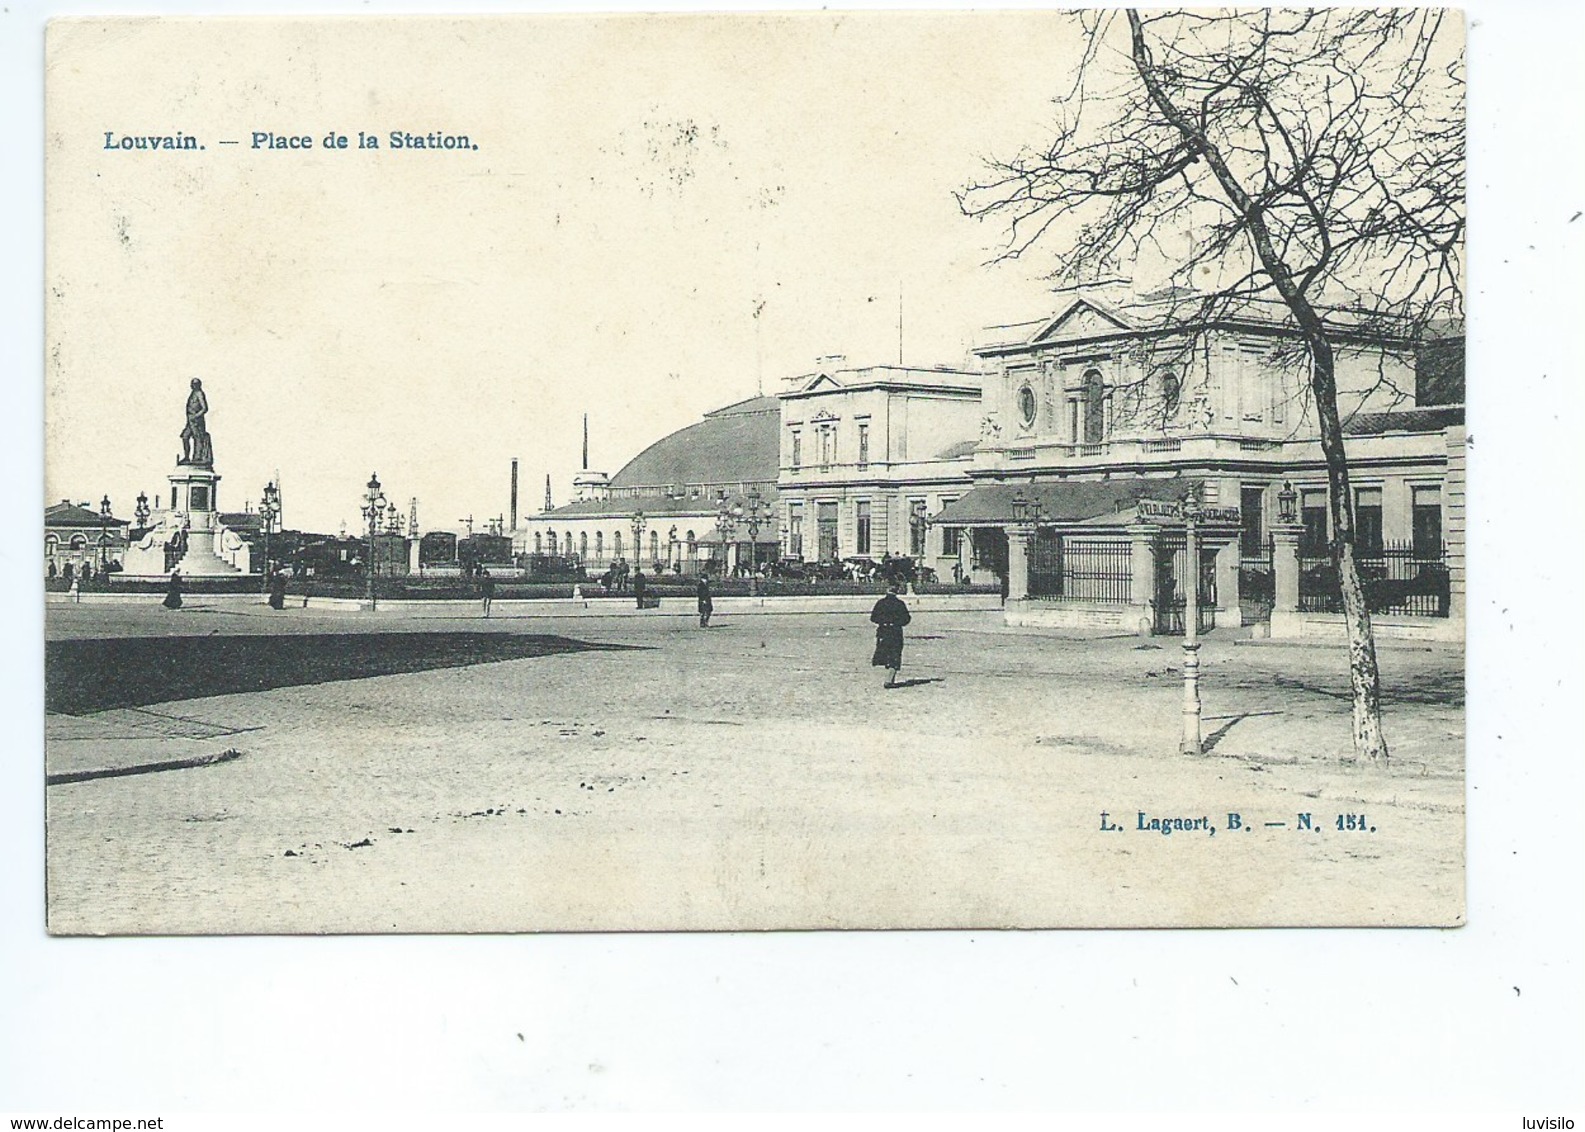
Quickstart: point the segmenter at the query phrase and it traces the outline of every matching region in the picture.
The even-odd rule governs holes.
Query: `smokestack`
[[[510,501],[511,530],[516,531],[518,524],[518,480],[519,462],[517,458],[512,458],[511,465]]]
[[[583,416],[583,439],[582,462],[582,471],[589,471],[588,417],[587,412]]]
[[[551,477],[547,473],[545,481],[544,507],[543,510],[548,513],[552,510]]]

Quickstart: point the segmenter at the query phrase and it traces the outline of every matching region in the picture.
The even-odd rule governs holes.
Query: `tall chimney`
[[[511,465],[510,501],[511,531],[516,531],[518,524],[518,478],[519,462],[517,458],[512,458]]]
[[[548,473],[545,480],[544,512],[552,511],[551,478]]]
[[[582,462],[582,471],[589,471],[588,416],[586,412],[583,416],[583,439]]]

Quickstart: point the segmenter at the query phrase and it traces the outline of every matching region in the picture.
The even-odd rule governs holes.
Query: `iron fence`
[[[1373,614],[1421,617],[1448,617],[1450,602],[1450,580],[1443,547],[1433,552],[1406,542],[1388,543],[1358,554],[1355,560],[1369,611]],[[1306,612],[1341,613],[1343,608],[1338,571],[1330,555],[1310,552],[1299,557],[1299,610]]]
[[[1127,539],[1072,538],[1053,531],[1040,531],[1034,541],[1029,574],[1030,597],[1043,600],[1128,604],[1132,601],[1132,549]]]

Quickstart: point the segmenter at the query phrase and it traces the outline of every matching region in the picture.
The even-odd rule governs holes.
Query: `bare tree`
[[[1074,13],[1084,44],[1071,88],[1058,100],[1054,137],[1043,146],[989,162],[989,174],[958,195],[964,213],[1006,223],[1005,259],[1039,250],[1054,260],[1053,277],[1069,285],[1112,275],[1152,256],[1176,262],[1181,293],[1201,323],[1265,299],[1284,307],[1302,344],[1328,472],[1332,553],[1340,579],[1350,655],[1355,752],[1372,761],[1388,757],[1380,719],[1380,681],[1369,612],[1355,562],[1356,528],[1337,397],[1335,350],[1340,339],[1367,334],[1411,349],[1429,325],[1462,315],[1464,136],[1461,15],[1442,10],[1203,11]]]

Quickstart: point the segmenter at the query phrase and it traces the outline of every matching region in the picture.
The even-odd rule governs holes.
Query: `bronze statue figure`
[[[208,406],[207,398],[202,389],[201,380],[195,377],[191,382],[191,391],[186,404],[186,424],[181,434],[183,453],[181,463],[209,466],[213,463],[212,442],[205,423]]]

